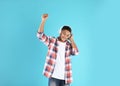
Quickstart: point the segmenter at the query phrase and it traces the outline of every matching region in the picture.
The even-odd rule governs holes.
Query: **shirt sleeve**
[[[42,32],[37,32],[37,36],[41,42],[42,41],[46,46],[49,46],[50,41],[51,37],[46,35]]]
[[[79,53],[78,49],[76,48],[72,48],[71,56],[72,55],[78,55]]]
[[[71,48],[71,55],[78,55],[79,53],[78,48],[72,48],[72,45]]]

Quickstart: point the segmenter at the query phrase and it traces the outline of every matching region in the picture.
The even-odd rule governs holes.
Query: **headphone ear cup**
[[[61,34],[61,27],[59,30],[59,34]]]

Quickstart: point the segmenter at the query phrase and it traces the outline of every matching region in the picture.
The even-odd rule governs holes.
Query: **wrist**
[[[42,18],[42,22],[45,22],[47,20],[43,19]]]

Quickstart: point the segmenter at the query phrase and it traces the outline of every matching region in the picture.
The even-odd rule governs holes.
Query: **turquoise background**
[[[77,56],[72,57],[73,77],[74,80],[71,86],[120,86],[120,34],[120,1],[118,0],[0,0],[0,86],[47,86],[48,79],[43,76],[42,73],[43,68],[47,51],[47,47],[37,39],[36,34],[41,21],[41,15],[44,13],[48,13],[49,17],[45,25],[45,32],[47,35],[56,36],[56,38],[59,34],[58,32],[60,27],[64,25],[70,25],[73,30],[74,39],[78,47],[80,54]]]

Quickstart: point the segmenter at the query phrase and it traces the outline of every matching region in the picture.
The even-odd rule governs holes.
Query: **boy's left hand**
[[[73,35],[71,35],[72,36],[68,39],[72,42],[73,40]]]

